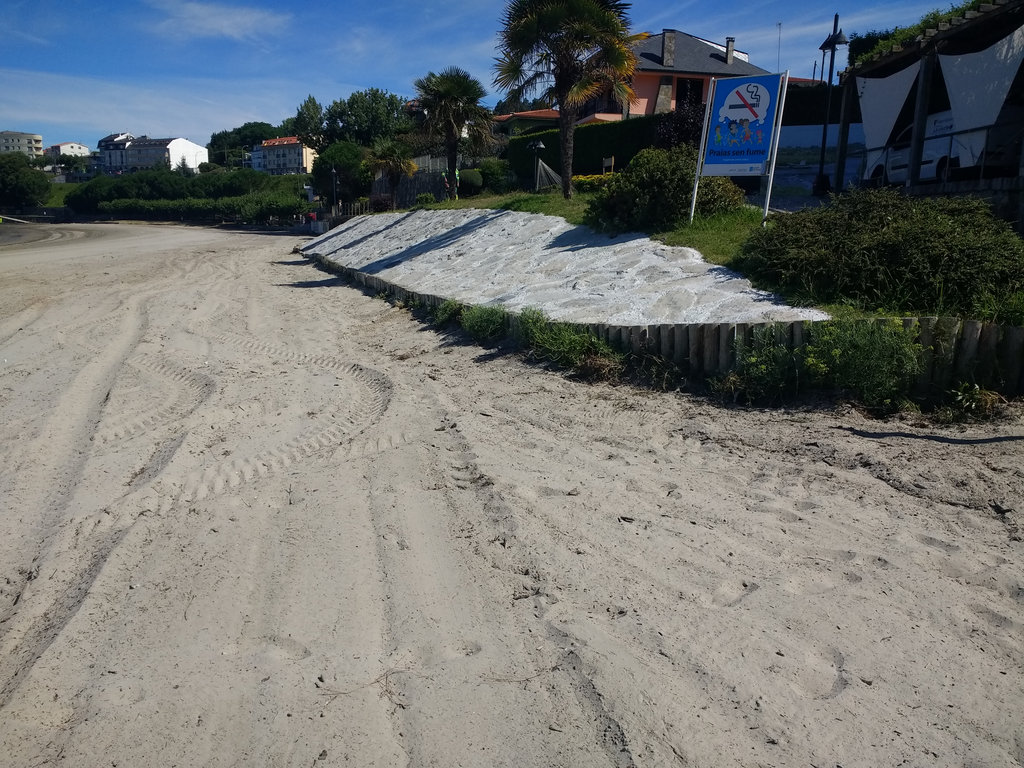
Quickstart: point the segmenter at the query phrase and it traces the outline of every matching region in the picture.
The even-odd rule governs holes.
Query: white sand
[[[299,238],[213,232],[189,227],[53,227],[58,240],[0,247],[0,767],[465,766],[785,766],[1017,768],[1024,762],[1024,434],[1021,421],[943,429],[914,421],[872,422],[855,413],[726,410],[684,395],[588,385],[449,341],[398,308],[343,285],[290,253]]]
[[[635,233],[612,238],[554,217],[505,211],[467,209],[447,211],[425,211],[358,217],[313,240],[302,249],[305,254],[378,275],[409,290],[439,295],[472,304],[499,304],[514,311],[527,307],[542,308],[552,319],[625,325],[721,322],[757,322],[828,318],[817,310],[791,308],[770,294],[752,288],[749,281],[724,268],[706,263],[695,249],[667,246]]]

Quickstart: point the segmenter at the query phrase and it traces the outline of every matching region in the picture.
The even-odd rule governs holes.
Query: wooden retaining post
[[[1014,326],[1005,329],[1002,352],[1002,369],[1004,373],[1004,389],[1003,394],[1010,398],[1024,394],[1024,345],[1024,326]]]
[[[921,347],[920,359],[921,365],[915,389],[918,394],[926,396],[931,395],[931,388],[934,352],[932,347],[934,334],[934,328],[937,321],[937,317],[923,317],[919,319],[918,342]]]
[[[629,334],[629,348],[632,353],[638,356],[644,351],[647,333],[646,326],[632,326],[628,328]]]
[[[659,325],[658,340],[659,342],[658,353],[662,360],[668,363],[674,360],[674,352],[673,347],[674,337],[673,326],[669,325]]]
[[[683,371],[689,371],[689,334],[687,326],[677,324],[672,327],[671,331],[673,343],[672,346],[672,359],[677,368]]]
[[[644,350],[646,354],[656,357],[660,356],[660,339],[661,325],[649,325],[647,328],[647,333]]]
[[[996,389],[999,385],[998,376],[997,353],[999,344],[1000,326],[990,323],[984,323],[979,340],[978,363],[976,377],[976,383],[985,388]]]
[[[960,320],[955,317],[944,317],[937,320],[933,345],[936,352],[934,363],[933,383],[939,391],[944,392],[951,390],[954,369],[955,353],[960,332]]]
[[[701,376],[704,372],[703,341],[703,330],[701,325],[697,324],[687,325],[689,370],[691,375]]]
[[[721,332],[721,326],[717,324],[705,324],[703,327],[703,373],[705,377],[718,374],[719,362],[719,348]]]
[[[735,366],[735,352],[736,324],[727,323],[720,326],[720,330],[718,363],[716,373],[723,374],[732,370]]]
[[[956,351],[954,369],[956,380],[964,382],[974,382],[982,323],[974,320],[969,320],[963,322],[958,346]]]

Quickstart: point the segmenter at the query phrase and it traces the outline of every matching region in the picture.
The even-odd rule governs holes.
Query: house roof
[[[492,118],[496,122],[504,122],[514,118],[523,119],[559,119],[559,111],[554,109],[542,109],[536,110],[517,112],[504,115],[497,115]]]
[[[297,137],[291,136],[293,137],[286,137],[267,139],[262,142],[262,146],[266,147],[292,145],[301,143]]]
[[[768,71],[749,63],[747,53],[736,50],[731,64],[726,62],[726,47],[673,29],[667,29],[636,44],[634,48],[639,60],[637,70],[643,72],[705,74],[715,76],[736,76],[768,74]],[[669,66],[663,62],[663,54],[666,35],[674,36],[674,60]]]
[[[131,142],[131,146],[135,148],[158,147],[167,147],[175,139],[171,138],[151,138],[145,135],[135,139]]]
[[[125,133],[119,133],[111,134],[100,139],[98,143],[105,143],[127,141],[131,141],[134,137],[129,133],[123,132]]]

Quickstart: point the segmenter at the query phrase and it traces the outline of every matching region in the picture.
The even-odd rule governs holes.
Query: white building
[[[91,150],[84,145],[76,142],[62,142],[62,143],[50,146],[45,151],[46,155],[55,159],[62,155],[87,157],[91,154]]]
[[[208,149],[183,138],[162,138],[152,139],[146,136],[142,136],[129,142],[126,152],[127,170],[139,170],[165,164],[172,169],[176,169],[183,163],[192,170],[197,170],[200,163],[208,162]]]
[[[150,138],[144,135],[136,138],[131,133],[121,133],[108,135],[99,141],[98,146],[103,171],[112,174],[147,169],[162,165],[175,169],[183,163],[192,170],[197,170],[200,164],[208,161],[208,149],[183,138]]]

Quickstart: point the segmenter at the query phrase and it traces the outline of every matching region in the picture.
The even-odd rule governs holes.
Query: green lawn
[[[50,188],[50,194],[45,204],[48,207],[61,207],[65,205],[65,200],[67,196],[81,185],[80,183],[51,183]]]

